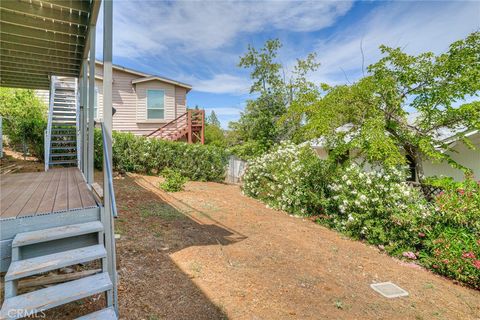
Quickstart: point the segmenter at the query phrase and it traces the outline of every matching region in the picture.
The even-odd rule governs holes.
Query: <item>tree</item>
[[[291,138],[299,126],[301,119],[289,118],[283,118],[290,105],[298,101],[315,86],[307,80],[307,74],[318,67],[315,54],[309,54],[305,60],[298,60],[290,77],[287,79],[284,67],[277,61],[278,51],[281,47],[280,40],[268,40],[260,51],[250,45],[246,54],[240,58],[239,67],[251,70],[250,76],[253,82],[249,92],[257,98],[247,100],[247,106],[241,114],[239,121],[230,123],[230,129],[236,132],[234,144],[249,146],[242,151],[248,154],[248,150],[257,153],[265,152],[274,144],[281,140]]]
[[[44,134],[47,124],[47,106],[36,97],[33,90],[6,88],[0,88],[0,114],[3,118],[3,134],[7,135],[9,144],[13,148],[18,148],[25,144],[33,155],[43,160]]]
[[[380,47],[384,57],[368,67],[368,75],[352,85],[331,86],[323,85],[323,96],[310,104],[296,105],[289,110],[289,116],[305,115],[307,121],[302,131],[304,139],[324,136],[334,155],[339,155],[347,149],[356,149],[370,162],[380,162],[392,165],[405,163],[405,154],[413,160],[420,178],[423,176],[422,160],[426,158],[446,161],[456,168],[468,170],[451,159],[446,152],[452,147],[437,140],[439,130],[448,130],[459,132],[460,136],[468,145],[472,145],[464,135],[467,131],[480,128],[480,101],[465,102],[480,94],[480,32],[474,32],[464,39],[451,44],[447,52],[437,55],[429,52],[414,56],[404,53],[400,48]],[[349,123],[348,130],[338,130],[338,128]]]
[[[220,122],[213,109],[210,114],[206,120],[205,131],[205,144],[208,144],[220,147],[226,148],[227,144],[226,138]]]
[[[213,125],[220,128],[221,126],[221,124],[218,118],[213,110],[212,110],[210,114],[207,118],[206,120],[207,124]]]

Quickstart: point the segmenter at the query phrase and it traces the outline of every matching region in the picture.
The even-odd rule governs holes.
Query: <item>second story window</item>
[[[147,119],[164,119],[164,91],[162,90],[147,90]]]

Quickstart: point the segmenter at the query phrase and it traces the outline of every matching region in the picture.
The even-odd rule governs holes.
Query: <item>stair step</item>
[[[57,120],[73,120],[71,121],[75,120],[76,122],[76,117],[75,115],[71,116],[63,115],[57,115],[53,114],[52,117],[52,118],[54,121]]]
[[[51,147],[50,150],[68,150],[77,149],[76,146],[64,146],[60,147]]]
[[[54,117],[56,115],[76,115],[75,109],[67,110],[57,110],[53,109],[53,113]]]
[[[74,143],[77,141],[75,140],[51,140],[51,144],[61,144],[70,143]]]
[[[74,160],[59,160],[51,161],[50,160],[49,165],[62,165],[73,164],[77,164],[77,160],[76,159]]]
[[[74,100],[58,99],[54,99],[54,106],[58,105],[61,106],[72,106],[76,104],[76,101]]]
[[[23,246],[55,240],[87,234],[92,233],[99,232],[103,230],[103,224],[99,221],[90,222],[70,225],[53,228],[46,229],[42,229],[37,231],[26,232],[17,234],[12,242],[12,247],[18,247]]]
[[[77,154],[75,153],[51,153],[51,158],[56,157],[70,157],[77,156]]]
[[[75,121],[62,121],[54,120],[53,122],[52,120],[52,125],[61,127],[62,126],[70,126],[75,125],[73,126],[77,125],[77,122]]]
[[[10,281],[58,269],[69,266],[96,260],[106,257],[106,251],[104,245],[95,245],[77,249],[46,255],[24,260],[15,261],[11,263],[5,277],[5,281]]]
[[[76,320],[116,320],[118,319],[116,314],[113,308],[107,308],[96,312],[83,316],[79,318],[76,318]]]
[[[63,105],[59,106],[54,105],[53,108],[53,110],[61,109],[64,110],[69,110],[73,111],[77,109],[75,106],[67,106]]]
[[[74,137],[77,135],[74,133],[67,133],[63,134],[52,134],[51,137]]]
[[[59,127],[52,127],[52,131],[59,132],[76,132],[76,128],[72,128],[70,127],[66,128],[62,128],[61,126]]]
[[[12,315],[11,310],[21,310],[30,313],[40,312],[46,310],[74,301],[82,299],[92,295],[98,294],[112,289],[113,286],[108,273],[100,273],[95,275],[57,285],[31,292],[21,295],[6,299],[3,304],[0,314],[0,319],[18,319],[22,315],[16,314]]]

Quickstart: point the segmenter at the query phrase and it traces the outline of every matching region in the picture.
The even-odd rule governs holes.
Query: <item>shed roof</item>
[[[36,89],[49,89],[50,75],[79,77],[82,60],[88,53],[88,35],[90,26],[95,25],[100,5],[100,0],[9,0],[0,2],[0,86]]]

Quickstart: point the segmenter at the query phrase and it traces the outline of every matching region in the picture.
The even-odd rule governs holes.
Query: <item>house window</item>
[[[147,119],[164,119],[164,91],[162,90],[147,90]]]

